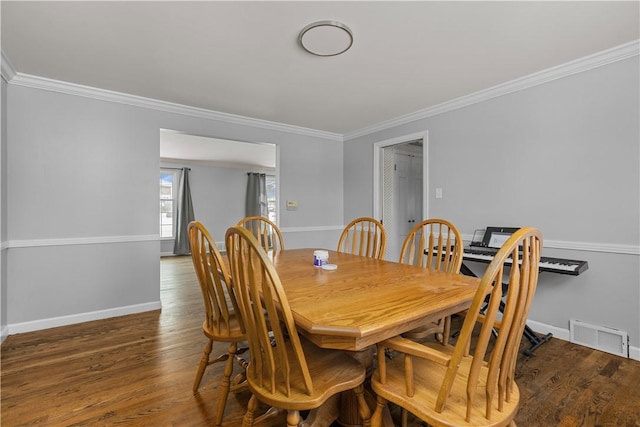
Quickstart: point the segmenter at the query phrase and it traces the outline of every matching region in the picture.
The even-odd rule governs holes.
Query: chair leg
[[[364,387],[362,384],[354,389],[357,399],[359,410],[360,417],[362,421],[362,427],[370,427],[371,412],[369,407],[364,396]]]
[[[448,316],[443,319],[444,324],[443,329],[443,337],[442,344],[447,345],[449,344],[449,342],[451,335],[451,316]]]
[[[297,427],[299,426],[302,419],[299,411],[297,410],[289,410],[287,413],[287,427]]]
[[[383,418],[383,412],[386,406],[387,402],[383,397],[378,396],[376,402],[376,407],[374,412],[371,418],[370,427],[381,427]]]
[[[255,396],[253,394],[249,401],[247,406],[247,410],[243,418],[242,427],[252,427],[254,422],[256,410],[258,409],[259,403]]]
[[[405,408],[401,408],[401,426],[403,427],[407,427],[408,423],[408,412]]]
[[[198,389],[202,379],[204,373],[206,368],[209,364],[209,360],[210,354],[212,350],[213,340],[209,340],[208,344],[205,346],[204,353],[202,357],[198,368],[193,386],[193,390],[195,393]]]
[[[228,356],[224,371],[222,382],[219,387],[220,387],[215,422],[215,426],[221,426],[222,421],[231,384],[230,378],[233,371],[233,367],[235,359],[235,355],[237,350],[237,343],[234,342],[229,345],[228,350]]]

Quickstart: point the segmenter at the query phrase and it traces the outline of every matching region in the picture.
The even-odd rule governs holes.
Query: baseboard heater
[[[628,335],[626,331],[622,331],[612,328],[589,324],[579,320],[570,319],[570,342],[599,350],[616,355],[628,358],[629,356]]]

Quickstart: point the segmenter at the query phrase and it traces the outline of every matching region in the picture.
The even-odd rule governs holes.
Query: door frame
[[[376,142],[374,143],[373,164],[373,217],[377,219],[382,219],[382,202],[383,198],[381,193],[383,187],[382,183],[383,173],[383,149],[387,147],[422,139],[423,143],[423,194],[422,219],[428,218],[429,206],[429,176],[428,171],[429,167],[429,146],[428,131],[425,131]]]

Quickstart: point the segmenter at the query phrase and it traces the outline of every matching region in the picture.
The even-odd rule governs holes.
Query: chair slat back
[[[237,293],[240,308],[247,332],[251,359],[246,375],[265,392],[290,396],[293,388],[298,392],[303,391],[310,395],[313,391],[313,384],[287,298],[277,273],[267,254],[252,233],[243,227],[237,226],[228,229],[226,235],[226,243],[234,289]],[[304,378],[304,384],[292,384],[291,377],[294,370]]]
[[[463,255],[463,241],[459,231],[451,222],[443,219],[427,219],[416,225],[408,234],[403,243],[399,260],[400,263],[413,265],[429,269],[455,273],[459,273],[461,267]]]
[[[262,216],[247,216],[238,222],[237,225],[248,229],[256,238],[266,252],[272,254],[285,249],[283,237],[277,225],[267,218]]]
[[[386,241],[386,232],[382,224],[377,219],[366,217],[361,217],[353,220],[347,225],[341,234],[337,249],[338,252],[348,253],[365,257],[383,259],[385,251]]]
[[[488,369],[486,389],[485,412],[486,419],[491,419],[492,400],[497,394],[499,411],[505,401],[509,401],[514,381],[516,361],[522,335],[529,309],[537,286],[539,261],[542,245],[542,236],[540,230],[530,227],[526,227],[519,230],[508,239],[497,253],[484,274],[471,306],[467,313],[446,374],[440,389],[435,410],[441,413],[444,408],[452,385],[462,358],[468,355],[472,337],[477,322],[482,322],[474,342],[471,365],[467,382],[467,420],[469,420],[472,408],[480,402],[473,402],[474,391],[479,387],[480,372],[486,365]],[[500,315],[500,303],[505,296],[502,315]],[[497,339],[491,340],[493,330],[497,331]],[[519,260],[516,267],[512,267],[511,260]],[[503,286],[503,280],[507,283],[508,287]]]
[[[230,283],[228,271],[215,242],[204,225],[197,221],[192,221],[188,227],[192,260],[200,286],[206,311],[206,322],[208,329],[221,336],[230,335],[231,327],[231,320],[235,313],[239,313],[239,308]]]

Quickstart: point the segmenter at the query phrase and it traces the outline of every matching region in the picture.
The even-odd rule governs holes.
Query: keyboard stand
[[[549,333],[541,337],[536,334],[526,323],[523,332],[523,336],[527,338],[532,345],[522,353],[528,357],[539,347],[546,342],[550,340],[553,335]],[[465,275],[475,277],[477,277],[477,275],[463,263],[462,263],[460,272]],[[504,302],[500,301],[500,311],[503,312],[504,306]],[[503,284],[503,289],[507,285]]]

